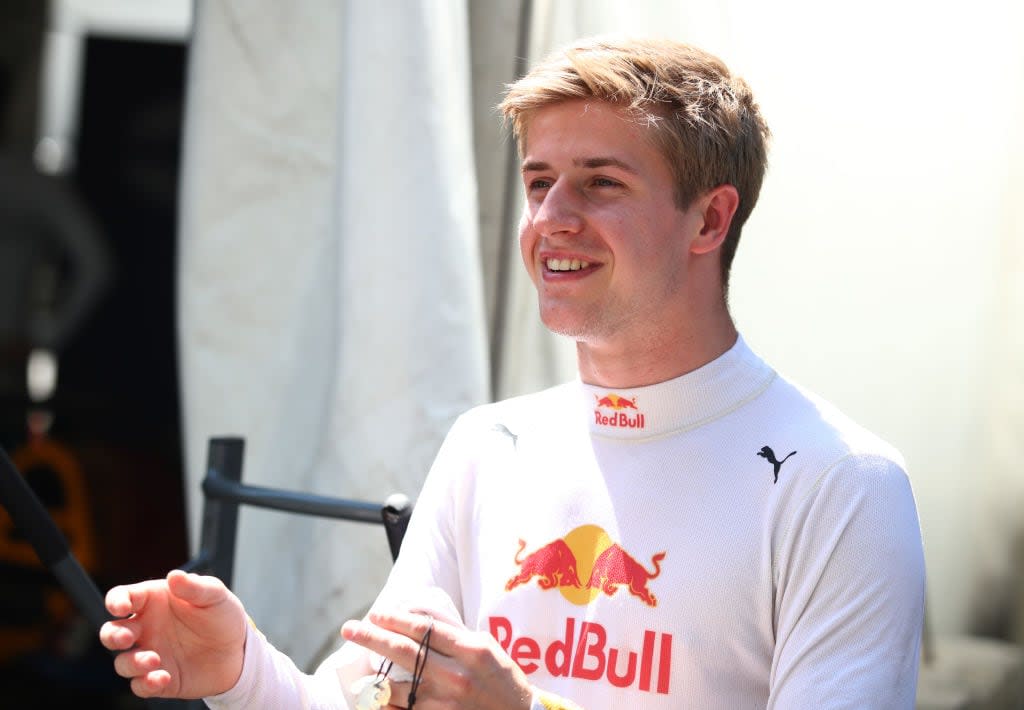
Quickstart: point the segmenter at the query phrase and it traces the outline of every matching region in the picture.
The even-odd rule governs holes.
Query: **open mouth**
[[[586,269],[590,266],[590,262],[577,259],[564,259],[550,258],[545,261],[546,269],[552,272],[572,272]]]

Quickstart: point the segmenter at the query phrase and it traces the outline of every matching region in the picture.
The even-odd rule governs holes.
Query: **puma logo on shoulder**
[[[773,465],[774,473],[774,483],[777,483],[778,477],[782,464],[790,457],[798,453],[794,450],[784,457],[781,461],[777,460],[776,455],[770,446],[763,446],[760,451],[758,451],[756,455],[764,458]]]
[[[495,423],[492,428],[493,430],[501,433],[505,435],[510,438],[513,446],[513,448],[517,448],[517,442],[518,436],[510,431],[506,425],[499,423]]]

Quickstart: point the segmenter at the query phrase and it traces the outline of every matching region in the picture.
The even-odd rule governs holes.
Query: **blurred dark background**
[[[186,44],[99,36],[87,38],[74,168],[60,176],[42,176],[32,165],[38,129],[42,43],[47,24],[47,4],[38,0],[5,0],[0,5],[0,403],[0,445],[13,458],[67,535],[72,547],[100,588],[160,575],[186,560],[175,328],[175,263],[176,207],[186,61]],[[141,707],[113,671],[110,659],[0,508],[0,707]],[[29,353],[41,345],[55,356],[59,371],[54,394],[34,403],[25,381]],[[93,289],[84,308],[80,286],[90,268]],[[71,325],[58,333],[61,314],[76,313]]]

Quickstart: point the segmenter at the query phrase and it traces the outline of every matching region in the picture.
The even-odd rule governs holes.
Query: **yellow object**
[[[547,710],[583,710],[577,704],[550,693],[542,692],[538,696],[539,703]]]

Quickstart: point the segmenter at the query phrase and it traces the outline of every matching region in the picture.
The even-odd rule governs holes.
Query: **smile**
[[[591,263],[577,259],[562,259],[550,258],[546,260],[546,266],[549,271],[577,271],[588,268]]]

